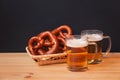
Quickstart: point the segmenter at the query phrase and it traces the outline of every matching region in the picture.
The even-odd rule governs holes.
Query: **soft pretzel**
[[[36,36],[31,37],[28,42],[28,48],[31,54],[36,55],[43,55],[48,54],[61,53],[65,51],[66,50],[66,46],[65,39],[66,37],[71,35],[72,34],[72,30],[69,26],[65,25],[63,25],[59,27],[54,29],[55,30],[49,31],[45,31],[40,33]]]
[[[72,30],[69,26],[65,25],[63,25],[53,30],[52,33],[56,35],[56,36],[60,36],[64,38],[65,38],[70,35],[72,34]]]

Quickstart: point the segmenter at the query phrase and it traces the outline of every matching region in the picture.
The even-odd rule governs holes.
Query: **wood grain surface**
[[[120,53],[118,52],[111,53],[107,56],[103,58],[103,62],[99,64],[92,65],[88,65],[89,69],[87,71],[83,72],[72,72],[67,69],[66,64],[66,63],[59,64],[55,64],[40,66],[32,59],[31,58],[27,53],[19,53],[15,52],[17,53],[0,53],[0,80],[120,80]]]

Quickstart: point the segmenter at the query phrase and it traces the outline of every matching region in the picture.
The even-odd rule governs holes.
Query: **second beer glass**
[[[90,44],[88,46],[88,62],[89,60],[93,60],[93,61],[89,63],[97,64],[95,63],[100,63],[102,61],[103,55],[106,55],[110,52],[111,46],[111,40],[110,36],[103,36],[103,32],[99,30],[84,30],[81,32],[81,36],[83,37],[87,37],[89,43],[93,42],[96,43],[97,49],[95,49],[95,46]],[[103,46],[103,39],[108,39],[108,44],[109,42],[107,50],[105,53],[106,54],[103,54],[102,50]]]

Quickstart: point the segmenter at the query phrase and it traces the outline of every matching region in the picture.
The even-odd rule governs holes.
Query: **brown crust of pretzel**
[[[63,25],[59,27],[54,29],[55,30],[49,31],[45,31],[40,33],[36,36],[31,37],[28,42],[28,48],[31,54],[36,55],[44,55],[57,53],[61,53],[65,51],[66,49],[65,38],[70,35],[72,34],[72,30],[69,26],[65,25]]]
[[[63,25],[53,30],[52,33],[56,35],[56,36],[60,36],[64,38],[65,38],[70,35],[72,35],[72,29],[67,25]],[[65,32],[64,33],[64,31],[65,31]]]

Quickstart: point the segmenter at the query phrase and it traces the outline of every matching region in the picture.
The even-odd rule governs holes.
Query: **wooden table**
[[[27,53],[0,53],[0,80],[120,80],[120,53],[116,52],[117,53],[111,53],[106,57],[104,58],[102,63],[94,65],[89,65],[89,70],[84,72],[73,72],[69,71],[66,67],[66,63],[58,64],[54,64],[50,65],[40,66],[34,61],[29,57]]]

